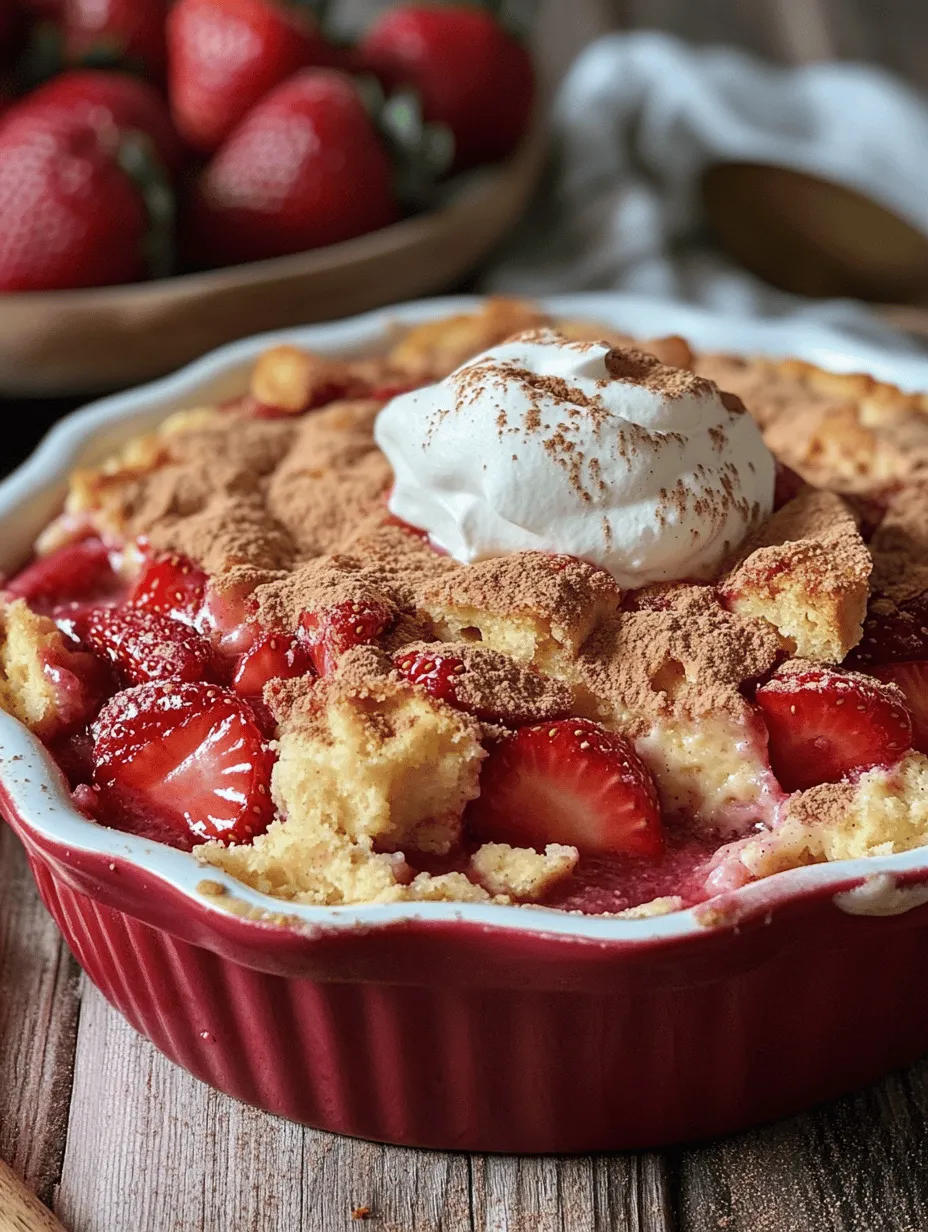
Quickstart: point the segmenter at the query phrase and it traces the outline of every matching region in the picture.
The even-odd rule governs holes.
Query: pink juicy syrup
[[[614,913],[665,896],[680,896],[687,907],[710,897],[712,892],[706,885],[706,878],[721,841],[717,836],[693,835],[682,823],[665,820],[665,849],[659,857],[639,857],[614,854],[582,855],[573,874],[558,885],[543,901],[543,905],[588,914]],[[472,878],[469,868],[471,857],[480,844],[469,840],[451,852],[441,856],[406,852],[413,875],[421,871],[437,875],[459,871]]]
[[[704,882],[712,859],[719,845],[718,839],[694,835],[665,821],[665,849],[659,857],[638,857],[608,854],[582,856],[572,876],[557,886],[545,900],[546,906],[589,914],[615,913],[666,896],[680,896],[688,907],[709,897]]]

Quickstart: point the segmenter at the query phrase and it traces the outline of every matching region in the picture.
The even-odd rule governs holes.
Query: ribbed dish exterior
[[[29,851],[38,887],[79,962],[110,1002],[169,1058],[221,1091],[281,1116],[332,1131],[408,1145],[504,1152],[564,1152],[647,1147],[729,1131],[792,1112],[874,1078],[928,1048],[928,949],[923,928],[860,931],[860,945],[773,946],[765,960],[749,969],[674,987],[619,969],[610,992],[520,990],[515,969],[511,988],[456,987],[442,979],[443,963],[467,962],[466,948],[450,950],[420,984],[322,981],[262,972],[147,924],[69,887],[40,852]]]

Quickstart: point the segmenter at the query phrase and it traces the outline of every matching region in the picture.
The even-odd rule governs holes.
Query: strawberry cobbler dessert
[[[631,917],[673,912],[798,865],[900,852],[928,843],[928,400],[864,376],[837,376],[801,362],[694,353],[680,337],[636,341],[587,322],[556,321],[523,301],[489,300],[480,311],[412,327],[384,354],[335,359],[278,346],[257,360],[247,393],[227,404],[181,411],[98,467],[73,473],[65,509],[38,540],[35,560],[0,591],[0,704],[41,738],[70,784],[76,807],[100,824],[189,850],[202,862],[278,899],[318,905],[433,900],[500,903]]]

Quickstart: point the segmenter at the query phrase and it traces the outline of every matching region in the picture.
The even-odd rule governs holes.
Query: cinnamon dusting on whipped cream
[[[670,368],[645,351],[616,349],[603,343],[571,341],[552,330],[533,330],[518,336],[463,365],[440,383],[396,398],[379,413],[374,434],[396,471],[390,507],[396,515],[426,530],[434,544],[465,564],[526,549],[568,553],[607,568],[625,588],[671,578],[706,576],[771,509],[774,464],[754,424],[738,402],[723,399],[712,382],[685,369]]]

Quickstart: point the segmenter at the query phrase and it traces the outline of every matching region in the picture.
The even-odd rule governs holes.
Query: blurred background
[[[918,0],[514,0],[476,7],[535,60],[536,96],[527,95],[511,46],[484,44],[480,55],[453,31],[431,33],[431,64],[397,68],[413,37],[399,27],[417,7],[378,0],[339,0],[323,16],[326,53],[288,50],[261,28],[263,62],[243,87],[236,77],[235,22],[261,9],[288,23],[305,21],[288,0],[0,0],[0,36],[9,9],[7,67],[0,83],[0,346],[0,409],[22,434],[2,465],[9,470],[58,416],[96,394],[156,376],[229,339],[272,328],[335,317],[425,294],[485,290],[529,294],[604,288],[692,300],[729,313],[809,313],[900,346],[919,347],[928,337],[928,181],[928,6]],[[109,263],[128,213],[142,202],[149,221],[170,201],[177,244],[156,250],[148,230],[143,274],[128,266],[96,279],[46,259],[61,235],[49,185],[35,169],[36,125],[76,167],[73,92],[87,88],[60,78],[86,71],[131,74],[156,95],[156,121],[140,103],[83,101],[82,123],[95,124],[93,176],[129,175],[140,196],[117,218],[92,208]],[[378,97],[364,97],[374,127],[342,117],[342,158],[361,185],[337,184],[339,226],[277,213],[269,236],[267,203],[299,158],[293,132],[280,136],[278,94],[307,63],[363,75]],[[475,111],[451,119],[451,146],[436,79]],[[395,197],[379,201],[374,141],[387,153]],[[122,138],[147,126],[129,167]],[[36,100],[51,84],[60,92],[36,121]],[[88,248],[82,269],[99,270],[102,259]],[[221,38],[210,24],[218,11],[229,24]],[[469,123],[486,137],[469,152]],[[161,123],[175,130],[165,159]],[[215,109],[238,91],[227,120]],[[153,132],[158,176],[149,175]],[[304,101],[289,99],[288,124]],[[250,204],[260,190],[262,215]]]

